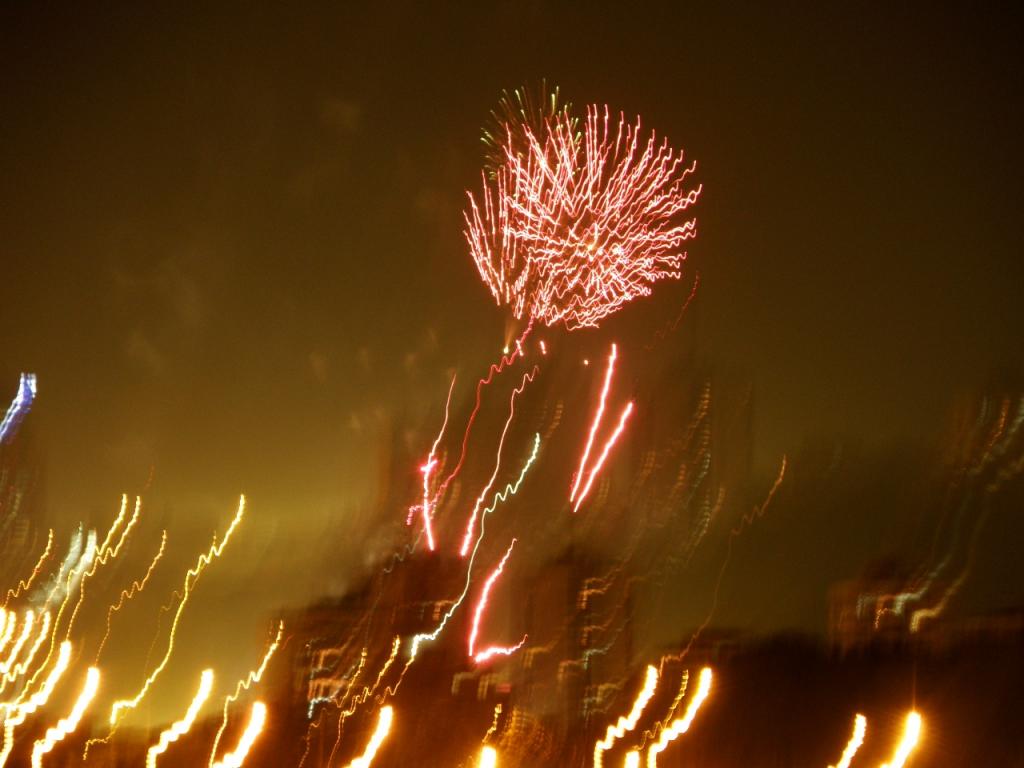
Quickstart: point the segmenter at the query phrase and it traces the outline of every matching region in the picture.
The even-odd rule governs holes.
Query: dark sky
[[[229,518],[239,491],[248,493],[253,511],[248,546],[268,546],[343,519],[368,498],[381,421],[436,415],[452,367],[473,376],[503,341],[504,310],[492,306],[460,238],[464,189],[479,185],[480,129],[502,89],[547,78],[574,104],[601,102],[635,115],[698,161],[704,189],[688,268],[702,279],[692,314],[706,356],[751,378],[756,393],[755,464],[769,478],[781,455],[823,435],[883,451],[942,435],[955,405],[981,391],[996,373],[1024,364],[1020,200],[1022,120],[1021,28],[1015,19],[972,7],[804,6],[717,10],[668,5],[508,3],[491,4],[335,3],[304,9],[217,4],[183,16],[180,7],[4,3],[0,20],[0,377],[12,395],[19,370],[36,371],[41,389],[32,428],[46,459],[47,510],[58,525],[109,520],[121,492],[147,491],[162,518],[203,538]],[[260,599],[271,604],[314,592],[326,578],[303,567],[291,585],[270,586]],[[647,302],[657,317],[673,317],[690,288],[662,285]],[[764,622],[813,624],[821,619],[785,612]],[[606,344],[606,332],[580,335]]]

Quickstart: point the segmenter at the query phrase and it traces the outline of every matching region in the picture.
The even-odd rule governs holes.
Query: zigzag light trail
[[[42,764],[42,758],[52,750],[54,746],[77,728],[82,716],[96,694],[99,684],[100,677],[99,670],[91,666],[87,671],[86,682],[69,715],[47,730],[44,738],[35,742],[31,756],[31,762],[32,768],[39,768]]]
[[[133,581],[129,588],[122,590],[116,603],[108,607],[105,633],[99,645],[94,664],[98,662],[110,634],[113,614],[121,609],[127,601],[143,591],[155,567],[164,554],[167,537],[167,533],[165,529],[162,533],[160,546],[141,580]]]
[[[240,499],[236,514],[226,530],[222,541],[218,544],[215,540],[208,551],[200,556],[195,566],[187,571],[184,581],[184,591],[173,620],[168,638],[168,644],[164,656],[147,678],[141,689],[134,697],[115,701],[112,707],[109,722],[115,728],[120,719],[120,711],[134,709],[138,705],[167,664],[173,652],[177,625],[193,588],[199,577],[212,560],[220,557],[224,549],[243,517],[245,508],[245,498],[243,494]]]
[[[155,768],[158,756],[164,753],[170,745],[189,731],[201,708],[211,692],[213,683],[213,669],[206,669],[201,674],[199,687],[183,718],[161,733],[157,743],[148,749],[146,761],[146,768]]]
[[[0,768],[4,766],[13,746],[13,736],[15,728],[24,723],[27,717],[46,704],[54,688],[69,664],[72,647],[70,642],[65,641],[61,645],[56,663],[39,690],[24,703],[10,706],[0,704],[0,708],[7,708],[7,714],[4,724],[4,739],[2,752],[0,752]]]
[[[243,690],[248,690],[255,683],[259,683],[271,658],[279,647],[285,624],[281,620],[278,625],[277,634],[267,649],[258,667],[242,679],[237,682],[234,692],[225,697],[223,705],[223,714],[221,723],[213,742],[208,763],[210,768],[214,765],[215,757],[222,735],[227,726],[229,706],[237,700]]]
[[[225,755],[223,759],[213,764],[213,768],[240,768],[256,740],[263,730],[267,717],[266,705],[260,701],[255,701],[250,712],[250,718],[235,750]]]
[[[55,531],[51,528],[48,533],[47,544],[42,554],[33,569],[28,579],[19,581],[16,587],[8,589],[3,605],[3,609],[9,604],[10,600],[18,597],[21,593],[30,588],[32,584],[40,572],[43,564],[51,553]]]
[[[667,746],[679,736],[687,732],[700,708],[710,691],[712,680],[712,671],[708,666],[701,670],[698,682],[698,687],[688,705],[683,717],[672,722],[661,734],[657,742],[651,745],[647,754],[647,768],[657,768],[657,755],[664,751]]]
[[[626,733],[633,730],[647,705],[654,694],[658,684],[659,676],[658,670],[653,666],[649,665],[646,670],[644,683],[634,702],[628,715],[620,717],[614,725],[609,725],[604,738],[595,743],[593,758],[594,768],[600,768],[603,764],[603,753],[612,747],[612,745]]]

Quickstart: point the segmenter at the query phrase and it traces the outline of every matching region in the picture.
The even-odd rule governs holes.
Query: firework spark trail
[[[212,768],[240,768],[252,746],[261,733],[266,722],[266,706],[263,702],[257,701],[252,705],[249,721],[234,751],[225,755],[222,760],[214,764]]]
[[[621,413],[619,421],[614,431],[605,444],[603,451],[594,465],[582,490],[576,500],[573,512],[577,512],[588,494],[595,478],[602,468],[609,454],[625,427],[634,407],[634,403],[630,401]]]
[[[147,678],[140,691],[130,699],[117,700],[113,704],[109,720],[114,729],[120,720],[119,713],[123,710],[135,709],[167,664],[173,651],[176,631],[180,617],[187,603],[192,589],[207,566],[214,558],[219,558],[244,514],[245,500],[244,494],[240,499],[236,514],[226,530],[222,541],[218,544],[215,539],[208,551],[199,556],[195,566],[187,571],[184,581],[184,592],[177,609],[169,632],[167,649],[161,661]]]
[[[605,377],[599,400],[599,402],[580,461],[569,498],[570,502],[574,501],[583,478],[590,453],[606,407],[606,400],[614,372],[614,366],[617,354],[617,344],[612,343],[606,369]]]
[[[688,705],[683,717],[672,722],[661,734],[657,742],[648,749],[647,758],[647,768],[657,768],[657,755],[664,751],[667,746],[679,736],[686,733],[689,729],[701,706],[709,694],[712,681],[712,670],[708,667],[704,667],[701,671],[698,681],[698,687]]]
[[[853,758],[863,743],[866,731],[867,722],[865,716],[858,714],[855,717],[853,732],[846,747],[843,752],[839,761],[835,766],[829,766],[829,768],[849,768]]]
[[[21,421],[31,408],[37,392],[37,384],[36,375],[31,373],[20,373],[18,392],[11,403],[3,419],[0,423],[0,445],[16,431]]]
[[[453,376],[449,389],[445,407],[444,419],[439,432],[433,443],[425,463],[419,468],[423,476],[423,500],[421,510],[425,534],[427,538],[428,550],[435,551],[435,544],[431,522],[432,514],[432,507],[430,495],[430,475],[436,467],[438,462],[435,456],[437,448],[444,434],[448,422],[451,399],[457,376]]]
[[[30,588],[32,584],[40,572],[43,564],[51,553],[54,536],[54,530],[49,528],[47,543],[43,552],[33,569],[31,574],[28,579],[19,581],[16,587],[8,589],[3,604],[3,608],[6,608],[11,599],[17,598],[21,593]]]
[[[460,557],[465,557],[469,551],[480,507],[484,499],[490,491],[498,474],[500,468],[502,452],[506,436],[515,414],[515,397],[523,392],[528,382],[532,383],[538,371],[538,367],[534,366],[532,370],[524,375],[519,387],[515,388],[511,394],[509,413],[499,440],[493,472],[484,488],[478,496],[473,507],[459,552]]]
[[[659,674],[657,669],[653,666],[649,665],[646,670],[644,685],[638,694],[628,715],[620,717],[614,725],[609,725],[604,738],[595,743],[593,768],[600,768],[603,764],[603,753],[612,747],[612,745],[626,733],[634,729],[645,708],[654,694],[658,684]]]
[[[98,688],[100,675],[97,667],[90,667],[87,671],[86,682],[68,717],[59,721],[57,725],[48,729],[43,738],[34,742],[31,758],[32,768],[40,768],[43,756],[51,751],[55,745],[76,729],[82,716],[94,697]]]
[[[679,247],[696,233],[695,218],[679,223],[679,216],[697,201],[702,188],[684,189],[685,179],[696,167],[683,164],[683,153],[669,148],[666,140],[659,144],[653,133],[640,149],[640,122],[628,126],[621,113],[614,138],[609,126],[611,110],[588,107],[581,145],[571,116],[560,115],[547,122],[539,136],[527,125],[521,130],[524,147],[516,147],[510,138],[503,163],[492,185],[484,173],[481,205],[468,191],[469,210],[464,211],[465,236],[478,271],[497,304],[508,304],[516,318],[527,317],[550,326],[561,322],[569,330],[596,325],[633,298],[649,295],[657,280],[680,277],[685,254]]]
[[[94,664],[98,663],[101,655],[111,631],[112,619],[113,614],[121,609],[127,601],[131,599],[137,594],[143,591],[153,570],[164,554],[167,536],[166,529],[162,533],[161,542],[158,550],[141,580],[133,581],[128,589],[123,589],[116,603],[108,607],[105,632],[96,654]]]
[[[363,754],[348,764],[347,768],[369,768],[378,750],[390,731],[393,719],[393,710],[391,706],[384,706],[380,711],[376,728]]]
[[[243,689],[248,691],[253,684],[259,682],[271,658],[279,646],[283,632],[284,625],[283,621],[279,621],[277,633],[264,655],[258,667],[250,672],[247,676],[237,682],[234,692],[225,697],[223,705],[223,712],[222,721],[214,739],[209,758],[208,765],[212,768],[220,741],[227,725],[229,705],[237,701]]]
[[[486,745],[481,748],[478,764],[478,768],[497,768],[497,753],[495,749],[488,745]]]
[[[490,646],[478,652],[476,650],[476,644],[479,633],[480,622],[488,603],[489,594],[494,584],[501,574],[516,542],[516,538],[513,538],[506,552],[483,586],[473,617],[471,630],[468,640],[468,654],[477,665],[497,655],[509,655],[522,647],[526,640],[526,635],[516,646]]]
[[[481,513],[481,521],[480,530],[467,564],[466,577],[463,589],[460,595],[453,603],[433,632],[417,634],[412,639],[410,646],[410,655],[402,674],[409,666],[415,658],[420,645],[424,642],[436,640],[449,620],[468,594],[474,562],[484,535],[486,518],[496,509],[498,504],[506,500],[517,492],[526,474],[538,455],[540,443],[540,437],[539,433],[535,435],[533,448],[515,484],[509,483],[503,491],[495,494],[492,504]]]
[[[907,716],[904,726],[903,735],[890,763],[883,764],[880,768],[903,768],[919,741],[922,728],[922,718],[916,711],[911,711]]]
[[[49,612],[44,612],[41,626],[36,639],[26,656],[21,662],[12,665],[14,654],[7,664],[0,665],[0,670],[3,674],[0,683],[0,694],[5,690],[8,683],[12,682],[25,673],[31,664],[43,642],[49,637],[51,616]]]
[[[158,756],[166,751],[169,745],[188,732],[211,691],[213,683],[213,669],[206,669],[201,674],[199,687],[183,718],[161,733],[157,743],[148,749],[146,761],[146,768],[155,768]]]
[[[467,455],[470,433],[482,403],[482,388],[491,383],[495,376],[503,372],[506,367],[514,363],[520,355],[518,348],[510,354],[501,356],[498,363],[490,365],[487,375],[479,380],[476,387],[475,403],[468,419],[463,438],[459,459],[452,471],[438,486],[434,494],[431,506],[435,508],[451,481],[457,476],[463,465]],[[524,332],[521,338],[525,338],[526,334],[531,330],[529,325]]]
[[[15,728],[24,723],[28,716],[46,704],[54,688],[70,662],[71,648],[71,642],[65,641],[61,645],[57,660],[40,689],[25,702],[21,704],[9,705],[0,705],[0,711],[6,710],[7,716],[4,725],[4,739],[2,751],[0,751],[0,768],[4,766],[13,746],[13,737]]]

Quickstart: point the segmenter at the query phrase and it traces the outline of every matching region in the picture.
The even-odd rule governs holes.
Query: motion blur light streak
[[[21,421],[30,409],[37,393],[37,386],[36,375],[32,373],[24,373],[20,374],[18,392],[12,401],[3,419],[0,423],[0,444],[6,441],[17,429]]]
[[[621,414],[616,428],[605,444],[602,452],[592,468],[587,481],[576,500],[573,512],[577,512],[588,494],[595,478],[601,470],[611,450],[623,431],[634,407],[634,403],[630,401]]]
[[[517,645],[508,647],[498,646],[490,646],[478,652],[475,649],[479,631],[479,626],[483,613],[486,608],[490,591],[496,581],[500,576],[516,542],[514,537],[506,552],[483,586],[473,617],[471,629],[468,641],[468,655],[478,664],[491,658],[496,655],[509,655],[519,649],[526,640],[525,636]]]
[[[640,753],[636,750],[631,750],[625,755],[624,768],[640,768]]]
[[[235,750],[229,753],[220,761],[214,764],[212,768],[240,768],[243,764],[254,743],[261,733],[266,721],[266,705],[260,701],[256,701],[252,706],[249,721],[243,733]]]
[[[24,723],[28,716],[33,713],[40,707],[46,704],[54,688],[69,664],[72,646],[70,642],[66,641],[61,644],[56,663],[38,691],[30,697],[25,703],[13,706],[0,705],[0,710],[7,711],[4,727],[4,736],[3,749],[0,753],[0,768],[4,766],[13,746],[13,736],[15,728]]]
[[[201,674],[199,687],[183,718],[161,733],[158,742],[147,751],[146,768],[155,768],[158,756],[166,751],[169,745],[178,739],[190,729],[203,704],[209,696],[213,683],[213,669],[206,669]]]
[[[904,726],[903,735],[891,762],[883,764],[880,768],[903,768],[919,741],[922,728],[922,718],[916,711],[911,711],[907,716]]]
[[[614,371],[614,367],[617,351],[616,343],[612,343],[608,360],[603,386],[600,394],[598,407],[595,414],[574,480],[573,486],[570,495],[570,501],[574,501],[583,478],[587,463],[597,431],[600,425],[605,410],[607,397]]]
[[[604,738],[595,743],[593,758],[595,768],[601,768],[603,761],[603,752],[608,750],[617,740],[622,738],[625,733],[633,730],[644,710],[657,688],[659,676],[658,671],[654,666],[649,665],[646,670],[644,685],[638,694],[628,715],[620,717],[614,725],[609,725]]]
[[[229,706],[237,700],[243,690],[248,690],[252,684],[259,682],[271,658],[279,646],[284,628],[284,622],[280,620],[276,635],[265,653],[259,666],[248,674],[248,676],[237,682],[234,692],[225,697],[223,705],[223,714],[221,724],[216,734],[210,754],[208,765],[212,768],[220,741],[227,724]]]
[[[170,629],[166,651],[162,659],[150,674],[137,694],[132,698],[115,701],[112,707],[109,722],[114,728],[119,721],[119,715],[122,710],[134,709],[146,694],[151,686],[166,666],[173,652],[176,630],[181,615],[187,603],[192,589],[201,574],[212,560],[220,557],[231,536],[243,517],[245,508],[245,498],[243,494],[240,499],[236,514],[226,530],[222,541],[218,544],[215,539],[209,550],[199,557],[195,566],[187,571],[184,582],[184,592],[181,598]]]
[[[423,476],[423,489],[422,512],[424,531],[427,537],[427,544],[430,551],[435,551],[435,545],[431,521],[433,505],[431,501],[430,490],[430,475],[437,465],[437,460],[435,456],[437,448],[444,434],[449,418],[449,412],[452,394],[457,376],[453,376],[450,386],[445,406],[444,419],[441,428],[430,449],[427,459],[420,469]]]
[[[381,745],[386,738],[391,728],[393,717],[393,711],[391,706],[385,706],[380,710],[377,725],[363,754],[348,764],[347,768],[369,768]]]
[[[55,745],[76,729],[82,716],[97,692],[100,677],[98,668],[90,667],[87,671],[86,682],[69,715],[47,730],[43,739],[38,740],[34,743],[31,757],[32,768],[40,768],[43,756],[49,753]]]
[[[482,747],[478,763],[478,768],[497,768],[497,751],[492,747],[486,745]]]
[[[498,305],[509,305],[515,318],[528,318],[549,326],[561,323],[568,329],[597,326],[602,319],[636,297],[649,295],[654,281],[679,277],[685,254],[679,249],[684,240],[695,237],[696,219],[679,222],[679,216],[698,200],[700,187],[684,190],[685,179],[696,167],[683,165],[683,155],[651,135],[640,149],[640,120],[629,126],[621,113],[615,130],[610,129],[611,112],[595,105],[588,108],[580,142],[572,116],[560,114],[545,122],[538,135],[528,124],[508,133],[504,160],[491,183],[484,173],[480,205],[469,191],[464,233],[479,274]]]
[[[702,704],[709,694],[712,681],[712,672],[709,667],[705,667],[701,670],[698,682],[698,687],[688,705],[683,717],[672,722],[661,734],[657,742],[648,749],[647,760],[647,768],[655,768],[657,764],[657,755],[664,751],[667,746],[679,736],[687,732]]]
[[[9,604],[10,600],[18,597],[21,593],[30,588],[32,584],[40,572],[43,564],[51,553],[54,536],[54,530],[51,528],[48,533],[47,544],[42,554],[33,569],[28,579],[19,581],[15,588],[8,588],[3,605],[4,609]]]
[[[834,766],[829,766],[829,768],[849,768],[851,761],[863,743],[865,737],[867,720],[862,714],[855,715],[854,729],[850,739],[840,758],[839,762]]]
[[[98,662],[110,634],[113,614],[121,609],[126,602],[143,591],[153,570],[163,555],[166,547],[167,533],[165,529],[162,533],[160,546],[141,580],[133,581],[129,588],[122,590],[116,603],[108,607],[106,623],[106,630],[97,650],[95,661]]]

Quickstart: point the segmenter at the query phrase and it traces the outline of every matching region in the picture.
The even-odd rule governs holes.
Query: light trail
[[[206,669],[201,674],[199,687],[183,718],[161,733],[158,742],[147,751],[146,768],[155,768],[158,756],[166,751],[170,744],[176,741],[189,731],[201,708],[211,693],[213,682],[213,669]]]
[[[162,659],[147,678],[141,689],[133,698],[114,701],[109,720],[112,727],[116,727],[121,711],[133,709],[138,705],[167,664],[173,652],[177,626],[181,615],[188,601],[191,591],[199,577],[212,560],[220,557],[235,530],[243,518],[245,506],[244,494],[240,499],[236,514],[226,530],[222,541],[218,544],[215,539],[208,551],[200,555],[195,566],[187,571],[184,581],[184,592],[174,617],[168,637],[167,649]]]
[[[259,666],[245,677],[237,682],[234,692],[225,697],[223,705],[223,712],[222,721],[214,739],[209,758],[208,765],[212,768],[214,764],[216,753],[221,739],[227,725],[229,705],[237,701],[243,689],[248,691],[252,684],[259,682],[271,658],[278,648],[282,637],[284,625],[283,621],[279,621],[277,633],[264,655]]]
[[[0,445],[16,431],[21,421],[31,408],[32,404],[37,393],[37,384],[36,375],[32,373],[20,373],[18,392],[12,401],[3,419],[0,423]]]
[[[18,617],[16,611],[4,612],[4,622],[2,634],[0,634],[0,651],[4,650],[12,637],[17,625],[17,621]]]
[[[595,478],[602,468],[612,448],[618,440],[634,408],[634,404],[631,400],[621,413],[619,421],[614,431],[606,443],[601,454],[590,473],[586,483],[576,500],[573,512],[577,512],[588,494]]]
[[[108,607],[105,633],[97,651],[95,662],[98,662],[110,634],[113,614],[121,609],[127,601],[131,599],[137,594],[143,591],[155,567],[164,554],[167,537],[167,533],[165,529],[162,533],[160,546],[142,579],[134,581],[128,589],[123,589],[116,603]]]
[[[606,407],[606,400],[614,372],[614,366],[617,354],[616,344],[612,342],[603,385],[599,398],[599,402],[580,461],[570,496],[570,502],[574,501],[583,478],[590,453]]]
[[[54,536],[54,530],[49,528],[47,543],[43,552],[33,569],[31,574],[28,579],[19,581],[15,588],[8,589],[6,595],[3,605],[3,609],[8,605],[10,600],[17,597],[24,591],[30,587],[41,571],[42,565],[49,556],[51,552]]]
[[[5,678],[13,664],[25,643],[26,643],[34,625],[35,615],[32,610],[28,610],[25,615],[22,625],[22,631],[7,657],[3,662],[0,662],[0,672]]]
[[[389,733],[393,719],[393,710],[391,706],[384,706],[380,711],[376,728],[363,754],[348,764],[347,768],[369,768],[381,745]]]
[[[712,680],[712,670],[708,667],[704,667],[700,672],[697,689],[689,703],[683,717],[673,721],[660,735],[658,741],[649,747],[647,755],[647,768],[655,768],[657,764],[657,755],[664,751],[667,746],[679,736],[686,733],[689,729],[700,708],[710,691]]]
[[[516,646],[490,646],[478,652],[475,650],[479,631],[479,626],[483,613],[487,606],[489,593],[494,584],[501,574],[516,542],[514,537],[503,557],[487,579],[483,587],[473,616],[472,625],[468,641],[468,653],[475,663],[479,664],[497,655],[509,655],[522,647],[526,640],[526,635]]]
[[[13,738],[16,727],[24,723],[27,717],[46,704],[54,688],[69,664],[72,647],[70,642],[66,641],[61,644],[56,663],[38,691],[34,694],[24,703],[10,706],[5,704],[0,706],[0,711],[6,710],[7,714],[4,724],[4,739],[2,751],[0,755],[0,768],[5,765],[13,746]]]
[[[68,716],[58,722],[56,726],[49,728],[42,739],[36,741],[33,746],[31,757],[31,768],[40,768],[42,764],[42,757],[52,751],[55,745],[76,729],[86,709],[93,699],[98,688],[100,677],[99,670],[95,667],[91,667],[87,670],[86,681],[81,692]]]
[[[26,672],[36,655],[43,642],[49,637],[51,617],[50,612],[44,612],[40,628],[35,641],[26,656],[21,662],[6,666],[0,665],[0,670],[3,674],[0,683],[0,692],[6,689],[7,684],[15,680]]]
[[[449,418],[450,403],[456,379],[453,375],[446,401],[444,419],[440,430],[433,443],[425,463],[419,468],[423,476],[423,499],[421,509],[424,529],[427,539],[427,543],[429,551],[435,551],[435,543],[432,526],[432,502],[430,494],[430,477],[438,462],[435,456],[437,448],[445,432]]]
[[[850,739],[840,758],[839,762],[834,766],[829,765],[829,768],[849,768],[852,760],[863,743],[865,736],[867,722],[865,716],[861,714],[856,714],[854,724],[854,729]]]
[[[903,768],[910,756],[917,746],[920,739],[922,728],[922,718],[916,711],[911,711],[907,716],[904,726],[902,738],[891,761],[882,765],[881,768]]]
[[[497,753],[495,749],[488,745],[484,745],[481,750],[478,762],[478,768],[497,768]]]
[[[612,747],[615,742],[634,729],[645,708],[654,694],[658,684],[659,676],[658,670],[650,664],[646,670],[644,683],[634,702],[628,715],[620,717],[614,725],[609,725],[604,738],[595,743],[593,758],[594,768],[600,768],[603,764],[603,753]]]
[[[515,414],[515,400],[517,395],[522,394],[528,382],[532,383],[538,371],[537,365],[532,370],[524,375],[519,387],[513,389],[510,399],[510,409],[498,445],[494,469],[485,487],[477,497],[469,520],[459,552],[461,557],[465,557],[469,551],[476,522],[480,507],[493,485],[499,471],[503,446],[510,426]]]
[[[257,701],[252,705],[249,721],[234,751],[225,755],[222,760],[214,764],[212,768],[240,768],[256,740],[262,732],[266,721],[266,706],[262,701]]]
[[[624,768],[640,768],[640,753],[636,750],[631,750],[625,755]]]

